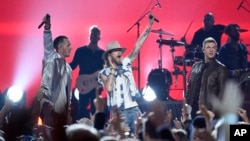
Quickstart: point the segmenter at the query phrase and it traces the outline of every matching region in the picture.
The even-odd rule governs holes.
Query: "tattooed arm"
[[[149,24],[148,25],[144,31],[138,39],[135,45],[133,50],[128,56],[128,57],[131,61],[131,63],[134,61],[138,54],[143,44],[146,40],[148,36],[154,21],[154,18],[150,18],[152,19],[149,18]]]

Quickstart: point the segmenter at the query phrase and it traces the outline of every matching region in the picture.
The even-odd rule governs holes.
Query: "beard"
[[[117,66],[122,64],[122,57],[120,56],[116,56],[118,57],[112,58],[112,62],[117,65]]]

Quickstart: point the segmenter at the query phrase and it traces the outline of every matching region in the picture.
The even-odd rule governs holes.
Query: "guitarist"
[[[240,40],[240,32],[242,31],[239,26],[240,25],[234,24],[230,24],[226,27],[225,32],[228,37],[228,42],[224,44],[221,48],[219,52],[218,60],[226,66],[228,70],[229,76],[229,78],[233,79],[239,82],[240,78],[243,73],[247,71],[247,61],[248,63],[247,56],[248,52],[245,44],[241,43]]]
[[[98,43],[100,39],[101,33],[100,29],[95,25],[94,25],[90,27],[89,34],[89,40],[90,40],[89,44],[78,48],[75,53],[72,61],[70,64],[72,70],[75,70],[78,65],[79,67],[79,75],[77,79],[77,87],[79,91],[79,104],[78,115],[77,119],[80,119],[84,117],[89,118],[90,118],[90,112],[93,114],[95,111],[95,107],[93,103],[93,101],[95,97],[95,87],[99,87],[97,82],[97,78],[98,70],[100,70],[103,68],[104,62],[102,58],[102,54],[104,53],[104,50],[99,47]]]

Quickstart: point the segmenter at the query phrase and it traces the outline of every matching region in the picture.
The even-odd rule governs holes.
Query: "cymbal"
[[[185,43],[180,41],[174,40],[169,40],[159,39],[155,41],[158,43],[160,43],[165,45],[176,46],[184,46],[185,44]]]
[[[169,32],[167,32],[161,29],[157,29],[159,30],[151,30],[150,32],[161,34],[170,35],[170,36],[174,36],[174,34]]]

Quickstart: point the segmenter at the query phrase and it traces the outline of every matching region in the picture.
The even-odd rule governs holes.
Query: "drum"
[[[168,99],[170,87],[172,84],[172,76],[170,72],[166,69],[154,69],[149,73],[148,80],[148,84],[154,91],[158,99],[164,100]]]
[[[202,47],[198,46],[197,46],[194,51],[194,59],[195,61],[199,61],[204,60],[204,54],[202,50]]]
[[[194,58],[195,61],[199,61],[204,59],[204,53],[200,51],[195,51]]]

